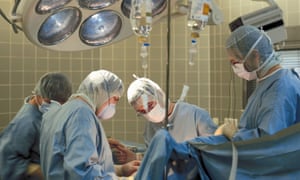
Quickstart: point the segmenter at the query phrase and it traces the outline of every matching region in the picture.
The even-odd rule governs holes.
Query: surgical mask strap
[[[255,71],[257,72],[261,70],[269,61],[273,56],[275,54],[274,50],[270,55],[265,61],[265,62],[258,67]]]
[[[253,50],[263,37],[263,34],[260,35],[260,36],[256,41],[251,47],[244,59],[244,63],[247,59],[249,55],[250,57],[250,55]]]

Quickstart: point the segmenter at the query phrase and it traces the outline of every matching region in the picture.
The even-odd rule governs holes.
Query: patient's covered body
[[[300,179],[300,173],[298,160],[300,156],[300,143],[298,142],[300,138],[300,124],[296,124],[273,135],[244,141],[230,142],[223,136],[200,137],[184,143],[176,143],[166,130],[160,130],[154,137],[144,157],[142,164],[137,172],[136,179],[154,179],[158,180],[163,179],[169,169],[175,172],[167,179],[191,179],[189,175],[192,168],[188,166],[183,166],[171,167],[178,162],[186,162],[191,161],[197,167],[198,179],[206,180],[213,179],[252,179]]]

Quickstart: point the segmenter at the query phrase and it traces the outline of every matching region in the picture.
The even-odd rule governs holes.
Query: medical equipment
[[[233,21],[229,24],[230,30],[233,31],[239,27],[243,25],[252,25],[263,30],[268,34],[271,39],[273,44],[275,44],[283,41],[287,39],[287,34],[285,26],[284,28],[283,14],[282,10],[279,7],[273,0],[252,0],[255,1],[266,1],[270,6],[244,15],[239,17]]]
[[[140,51],[140,54],[142,67],[145,71],[148,67],[148,61],[147,63],[148,52],[150,44],[151,43],[145,42],[143,43],[142,43]],[[145,77],[145,74],[144,75]]]
[[[13,9],[12,18],[15,29],[22,29],[28,39],[37,46],[56,51],[74,51],[85,50],[110,45],[113,43],[120,41],[133,35],[134,34],[131,28],[130,18],[131,4],[131,0],[77,0],[23,0],[17,0]],[[152,23],[155,24],[167,15],[167,1],[163,0],[152,0],[153,4],[152,9]],[[173,13],[177,13],[176,5],[177,1],[173,0],[170,3]]]
[[[187,27],[189,28],[191,41],[190,39],[190,41],[189,58],[189,65],[194,65],[195,55],[196,57],[197,51],[197,41],[196,39],[200,37],[200,33],[206,26],[207,25],[216,25],[220,24],[223,20],[223,15],[213,0],[188,0],[188,1],[185,7],[186,7],[187,15]],[[187,2],[182,2],[182,4],[186,3]]]
[[[191,43],[189,50],[189,65],[193,66],[195,63],[195,61],[198,49],[197,51],[197,39],[193,39],[192,38]]]
[[[130,20],[132,28],[132,29],[137,36],[139,36],[139,41],[142,42],[146,42],[148,37],[149,36],[152,29],[152,0],[133,0],[131,3],[131,7]]]
[[[208,21],[208,18],[210,14],[211,5],[210,4],[210,0],[189,0],[188,5],[189,9],[188,14],[188,19],[187,26],[190,28],[191,32],[191,37],[195,38],[199,37],[199,32],[203,30],[206,25]]]
[[[140,50],[140,56],[142,63],[142,67],[144,70],[144,76],[146,76],[146,70],[148,67],[147,61],[148,55],[149,46],[150,44],[148,38],[152,29],[152,13],[153,5],[152,0],[133,0],[131,4],[131,7],[130,20],[133,32],[138,36],[138,41],[141,45]]]
[[[210,15],[210,8],[211,10],[210,0],[189,0],[188,5],[189,8],[187,20],[187,25],[190,30],[191,42],[189,50],[189,65],[193,67],[194,63],[197,53],[197,42],[196,38],[200,37],[199,32],[203,30],[207,23],[209,15]]]
[[[222,23],[223,21],[223,14],[213,0],[188,0],[188,3],[183,0],[183,2],[181,2],[181,11],[184,12],[186,11],[188,20],[187,26],[188,26],[191,32],[191,36],[195,38],[199,37],[199,32],[203,30],[204,29],[206,25],[218,25]],[[183,8],[185,7],[186,9]]]
[[[48,0],[16,0],[12,10],[12,17],[7,21],[12,25],[15,32],[23,31],[27,39],[37,46],[56,51],[75,51],[86,50],[109,45],[129,37],[134,34],[131,28],[130,18],[131,6],[131,0],[106,0],[102,1],[98,0],[56,0],[52,1]],[[167,16],[168,3],[164,0],[152,0],[152,24],[157,23]],[[170,2],[172,17],[186,14],[186,8],[179,3],[183,0],[171,0]],[[212,15],[209,19],[208,24],[210,24],[210,18],[215,25],[219,18],[215,14],[214,6],[212,6]]]

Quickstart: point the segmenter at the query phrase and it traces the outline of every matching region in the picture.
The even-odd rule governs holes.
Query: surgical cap
[[[165,94],[161,88],[160,89],[159,85],[149,79],[145,78],[139,78],[132,82],[128,88],[127,93],[128,102],[132,105],[133,104],[144,94],[145,94],[153,98],[158,101],[162,108],[163,107],[165,106]]]
[[[39,95],[44,98],[48,98],[48,99],[57,101],[62,103],[66,102],[72,93],[72,87],[71,83],[67,77],[64,74],[55,72],[50,72],[52,73],[47,73],[42,76],[37,83],[33,92],[37,95]]]
[[[251,48],[257,50],[260,57],[260,74],[265,74],[269,69],[275,65],[280,64],[280,60],[274,51],[271,39],[270,38],[264,31],[250,25],[246,25],[240,27],[233,32],[229,37],[226,42],[226,47],[228,50],[232,50],[236,55],[236,57],[240,57],[237,55],[239,55],[243,56],[240,58],[245,58],[245,56],[250,52]],[[251,59],[250,58],[246,59],[251,61]],[[263,37],[260,39],[261,35]],[[255,45],[255,47],[251,46]]]
[[[105,103],[108,99],[115,96],[120,97],[122,96],[124,90],[124,86],[122,81],[118,76],[111,72],[106,70],[98,70],[96,71],[92,71],[82,82],[79,87],[77,91],[78,94],[84,94],[89,99],[89,103],[92,103],[93,108],[100,106]]]

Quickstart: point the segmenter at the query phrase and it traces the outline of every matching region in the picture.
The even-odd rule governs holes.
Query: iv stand
[[[165,127],[167,131],[169,127],[168,120],[169,102],[169,90],[170,72],[170,45],[171,32],[170,34],[171,26],[171,0],[168,0],[168,13],[167,34],[167,53],[166,70],[166,95],[165,99],[166,105],[165,109],[166,109],[165,119],[165,123],[164,127]]]
[[[169,102],[169,91],[170,67],[170,46],[171,32],[170,34],[171,26],[171,0],[168,0],[168,12],[167,34],[167,53],[166,70],[166,97],[165,101],[166,107],[165,106],[166,111],[165,118],[165,122],[164,126],[167,131],[168,131],[169,127],[168,120]],[[164,174],[164,180],[166,180],[168,175],[167,169],[169,168],[165,167]]]

